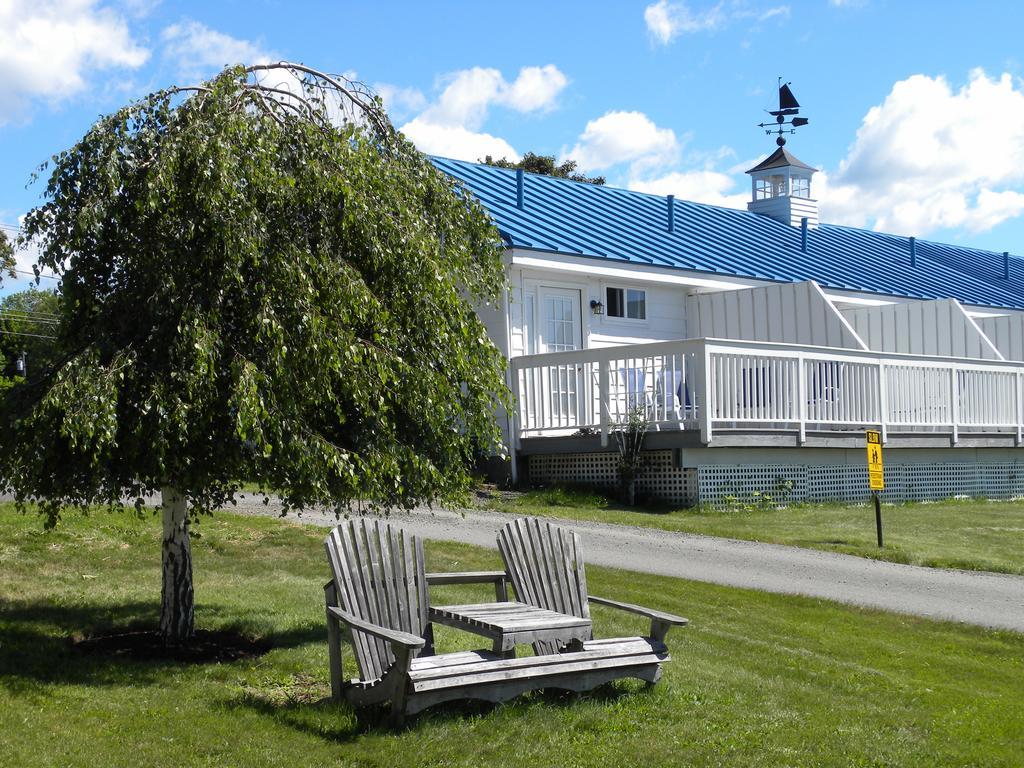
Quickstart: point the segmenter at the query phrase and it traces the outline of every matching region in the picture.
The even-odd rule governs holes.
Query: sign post
[[[869,487],[872,491],[875,513],[878,548],[883,548],[883,532],[879,491],[884,489],[883,457],[881,439],[881,432],[872,430],[867,430],[866,435],[867,463],[869,479]]]

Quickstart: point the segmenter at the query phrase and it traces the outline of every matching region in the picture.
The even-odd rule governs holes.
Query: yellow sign
[[[883,457],[881,438],[881,432],[870,430],[866,432],[867,444],[866,443],[867,452],[867,459],[869,479],[869,486],[871,490],[884,490]]]

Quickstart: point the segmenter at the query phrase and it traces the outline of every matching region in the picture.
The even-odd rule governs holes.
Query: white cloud
[[[0,0],[0,125],[21,114],[35,97],[57,102],[75,95],[87,88],[89,72],[111,69],[136,69],[148,60],[149,52],[134,40],[125,21],[118,13],[94,0]]]
[[[460,126],[475,129],[480,127],[485,120],[490,105],[498,100],[498,95],[506,83],[499,70],[490,68],[476,67],[447,75],[443,80],[446,84],[437,102],[429,107],[420,117],[424,121],[435,125]]]
[[[660,1],[645,8],[644,17],[649,33],[662,44],[668,44],[675,35],[675,27],[669,13],[669,6],[667,0],[658,0]]]
[[[789,17],[791,10],[789,6],[775,6],[759,12],[754,12],[753,15],[758,21],[766,21],[772,18],[779,17]]]
[[[648,6],[644,12],[644,18],[650,33],[662,44],[669,44],[678,34],[713,30],[722,26],[727,19],[721,2],[704,11],[695,13],[684,3],[671,3],[666,0],[659,0],[659,2]]]
[[[507,86],[500,95],[499,102],[519,112],[547,111],[554,108],[558,95],[568,84],[568,78],[552,64],[542,67],[534,66],[522,68],[516,80]]]
[[[582,169],[593,171],[628,162],[647,167],[667,164],[673,160],[679,147],[675,134],[671,129],[658,127],[646,114],[635,111],[612,111],[588,123],[573,148],[566,153],[564,159],[575,160]]]
[[[371,89],[380,96],[384,104],[385,109],[393,121],[397,121],[422,110],[426,107],[427,101],[422,92],[415,88],[404,88],[386,83],[374,83]]]
[[[214,75],[228,65],[266,63],[277,58],[255,43],[219,32],[193,20],[167,26],[161,33],[161,39],[165,45],[164,56],[175,63],[180,77],[195,78]]]
[[[681,34],[691,34],[718,30],[726,27],[738,20],[766,21],[775,17],[789,17],[791,8],[786,5],[775,6],[764,8],[753,8],[740,0],[723,0],[703,10],[692,10],[687,3],[659,0],[645,8],[644,19],[652,39],[665,46]]]
[[[744,210],[749,199],[749,191],[735,191],[738,184],[735,177],[727,173],[706,169],[675,172],[657,178],[645,179],[632,179],[628,184],[629,188],[638,191],[661,195],[673,194],[679,199]]]
[[[441,79],[444,89],[436,102],[420,116],[426,121],[436,125],[464,126],[474,130],[482,125],[492,105],[501,105],[522,113],[545,111],[554,108],[558,96],[568,83],[568,78],[553,65],[523,67],[514,81],[508,83],[498,69],[477,67],[452,73]]]
[[[119,0],[119,5],[125,9],[130,15],[136,18],[143,18],[149,15],[161,4],[162,0]]]
[[[443,89],[438,99],[421,113],[400,128],[421,151],[466,160],[476,160],[488,154],[513,160],[521,157],[507,141],[481,130],[492,107],[502,106],[523,114],[547,111],[556,107],[558,96],[568,84],[568,78],[554,65],[523,67],[514,81],[508,82],[498,69],[477,67],[449,74],[440,80]]]
[[[489,155],[495,158],[505,158],[511,161],[519,161],[520,154],[505,140],[484,132],[475,132],[461,126],[447,125],[438,125],[425,121],[420,116],[402,127],[402,131],[422,152],[435,155],[474,162]]]
[[[869,110],[845,159],[835,174],[821,174],[815,182],[824,220],[904,234],[924,235],[939,228],[964,228],[974,232],[988,230],[1005,220],[1024,213],[1024,195],[1013,189],[1024,182],[1024,87],[1008,74],[992,79],[981,70],[973,70],[966,85],[955,91],[944,77],[912,76],[895,84],[883,103]]]

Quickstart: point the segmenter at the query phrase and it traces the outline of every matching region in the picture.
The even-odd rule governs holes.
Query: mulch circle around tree
[[[72,638],[70,644],[73,650],[84,655],[95,656],[107,656],[135,660],[175,661],[200,664],[205,663],[229,662],[260,656],[270,650],[271,644],[264,640],[255,640],[231,631],[197,630],[194,638],[182,645],[174,646],[165,645],[157,630],[136,630],[125,632],[95,635],[85,638]]]

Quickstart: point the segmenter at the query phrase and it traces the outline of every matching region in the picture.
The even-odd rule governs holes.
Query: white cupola
[[[800,227],[805,217],[809,228],[817,228],[819,218],[817,201],[811,195],[811,178],[816,169],[804,163],[786,150],[784,146],[779,146],[777,150],[756,166],[746,171],[752,177],[752,199],[747,206],[749,211],[768,217],[789,225]]]

